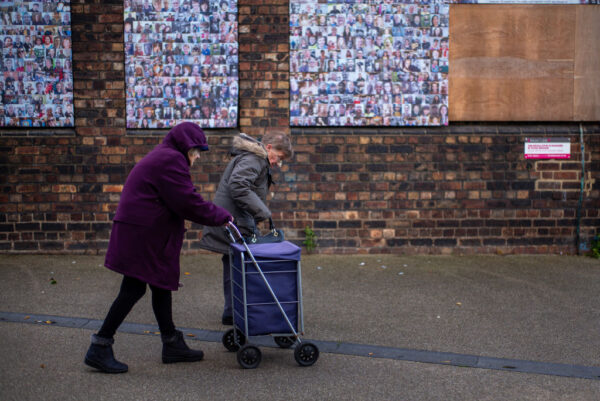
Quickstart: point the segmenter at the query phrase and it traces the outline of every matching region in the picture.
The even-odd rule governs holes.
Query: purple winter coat
[[[134,166],[125,183],[115,217],[104,265],[114,271],[140,280],[157,287],[173,291],[178,289],[180,270],[179,258],[185,230],[184,225],[185,219],[204,225],[217,226],[224,224],[232,218],[227,210],[205,200],[195,190],[189,172],[190,168],[187,153],[192,148],[209,149],[202,128],[187,121],[172,128],[163,141]]]

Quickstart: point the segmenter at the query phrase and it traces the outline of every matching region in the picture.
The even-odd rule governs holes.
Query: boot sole
[[[107,368],[98,363],[87,358],[86,357],[84,361],[86,365],[87,365],[101,371],[105,373],[109,373],[113,374],[124,373],[128,371],[128,368],[120,369],[113,369]]]
[[[162,362],[165,364],[175,363],[182,362],[192,362],[201,361],[203,358],[203,356],[199,357],[188,357],[190,358],[182,357],[166,357],[162,356]]]

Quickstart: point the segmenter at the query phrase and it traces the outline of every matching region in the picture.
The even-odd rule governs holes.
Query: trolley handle
[[[236,237],[233,235],[236,234],[238,239],[241,239],[242,243],[246,244],[245,243],[245,241],[241,233],[236,225],[231,221],[230,221],[225,225],[225,229],[227,232],[232,241],[232,243],[236,243],[237,242]]]

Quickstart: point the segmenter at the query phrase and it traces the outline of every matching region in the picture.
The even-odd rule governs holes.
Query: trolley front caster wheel
[[[261,352],[258,347],[251,345],[245,345],[237,351],[237,359],[240,366],[246,369],[253,369],[257,367],[261,363],[262,356]]]
[[[281,348],[282,348],[286,349],[291,347],[295,342],[295,337],[291,336],[290,337],[280,336],[275,336],[274,339],[275,343]]]
[[[317,360],[319,356],[319,351],[316,345],[309,343],[303,343],[295,348],[294,352],[294,356],[297,363],[301,366],[305,367],[313,365]]]
[[[235,352],[239,350],[241,346],[242,346],[246,343],[246,339],[244,334],[240,330],[236,329],[230,329],[224,334],[222,338],[222,342],[226,349],[231,352]]]

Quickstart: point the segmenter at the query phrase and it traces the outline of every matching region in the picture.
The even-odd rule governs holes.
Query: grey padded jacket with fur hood
[[[227,165],[217,189],[213,203],[226,209],[233,215],[235,223],[244,235],[252,234],[253,220],[259,222],[271,217],[271,212],[265,203],[271,181],[270,170],[267,151],[261,143],[255,139],[244,134],[234,137],[231,153],[233,157]],[[223,227],[213,227],[205,226],[200,244],[201,248],[220,253],[227,254],[231,242]]]

